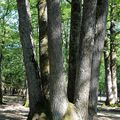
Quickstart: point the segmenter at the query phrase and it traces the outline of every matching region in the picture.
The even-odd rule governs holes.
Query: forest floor
[[[14,96],[4,96],[4,100],[3,100],[5,104],[1,105],[0,106],[0,120],[26,120],[29,110],[30,109],[23,106],[23,102],[22,97]],[[95,118],[95,120],[120,120],[120,106],[119,108],[115,107],[114,108],[110,107],[106,107],[103,103],[104,102],[98,102],[98,114]]]
[[[22,97],[14,96],[4,96],[3,102],[5,103],[2,105],[0,105],[0,120],[26,120],[29,110],[30,109],[23,106],[23,102]]]

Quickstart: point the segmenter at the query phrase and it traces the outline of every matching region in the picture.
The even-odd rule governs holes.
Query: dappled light
[[[120,0],[11,0],[0,0],[0,120],[120,120]]]

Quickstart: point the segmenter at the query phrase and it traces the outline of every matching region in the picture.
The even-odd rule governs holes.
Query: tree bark
[[[117,84],[116,69],[116,50],[115,37],[115,33],[113,32],[114,30],[114,26],[115,26],[114,22],[111,22],[110,33],[111,33],[110,38],[110,62],[111,66],[110,64],[111,74],[112,88],[112,93],[113,97],[110,102],[110,104],[115,104],[117,101],[118,94],[117,93]]]
[[[108,47],[109,45],[108,44],[108,40],[106,40],[104,46],[105,47],[104,56],[105,70],[105,78],[106,92],[106,97],[107,95],[106,104],[109,105],[110,103],[110,101],[112,97],[112,88],[111,90],[112,86],[111,77],[110,62],[110,55],[109,51],[106,50],[110,47]]]
[[[72,0],[71,5],[71,21],[70,36],[69,51],[69,62],[68,77],[68,90],[67,88],[68,94],[68,98],[70,102],[73,102],[74,100],[75,84],[76,76],[76,60],[78,48],[80,36],[80,25],[81,21],[80,23],[81,19],[81,0]]]
[[[2,91],[2,74],[1,76],[2,68],[2,48],[0,44],[0,104],[2,104],[2,96],[3,98]]]
[[[25,64],[26,74],[28,82],[29,99],[30,112],[29,113],[28,120],[32,120],[32,118],[35,114],[39,114],[40,112],[41,105],[42,101],[41,82],[39,71],[38,65],[35,59],[35,55],[33,42],[32,33],[31,21],[30,8],[29,1],[27,0],[17,0],[18,11],[19,17],[19,26],[20,38],[23,50],[24,64]]]
[[[43,94],[47,96],[49,96],[49,67],[48,52],[48,46],[47,31],[47,5],[45,0],[39,0],[38,5],[38,14],[39,30],[39,49],[40,61],[39,59],[40,66],[41,76],[42,84],[42,88],[44,93]]]
[[[91,73],[92,57],[94,42],[95,28],[96,12],[97,0],[84,0],[83,9],[83,13],[81,29],[80,40],[80,44],[81,48],[79,48],[80,53],[79,54],[80,63],[77,63],[77,65],[79,65],[77,69],[78,69],[77,76],[76,75],[75,90],[75,105],[78,110],[79,116],[80,118],[81,116],[81,120],[87,120],[88,118],[88,107],[89,95],[90,83]]]
[[[97,4],[96,19],[96,32],[95,39],[94,48],[92,60],[92,65],[91,80],[90,87],[89,104],[89,119],[92,120],[93,120],[94,115],[98,114],[97,113],[97,105],[98,89],[98,83],[99,77],[100,63],[101,55],[103,51],[105,38],[106,28],[107,10],[108,12],[108,0],[98,0]]]
[[[67,110],[68,104],[66,87],[66,82],[64,74],[63,61],[62,47],[61,30],[60,10],[60,0],[47,0],[48,18],[48,48],[50,64],[50,95],[51,109],[53,116],[53,120],[61,120],[62,118],[65,114]]]

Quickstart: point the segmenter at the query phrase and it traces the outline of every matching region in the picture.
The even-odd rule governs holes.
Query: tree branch
[[[69,0],[65,0],[70,4],[71,4],[71,1]]]

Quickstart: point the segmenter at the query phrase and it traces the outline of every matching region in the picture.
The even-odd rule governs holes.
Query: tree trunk
[[[1,74],[2,70],[1,72],[2,68],[1,69],[2,65],[2,48],[0,44],[0,104],[2,104],[2,96],[3,98],[2,93],[2,76]]]
[[[93,120],[94,115],[98,114],[97,113],[97,105],[98,89],[98,83],[99,77],[100,63],[101,55],[104,47],[104,43],[106,30],[106,23],[108,4],[108,0],[98,0],[97,4],[96,19],[96,32],[95,39],[94,48],[92,60],[92,67],[91,80],[90,87],[89,104],[89,119],[92,120]]]
[[[77,63],[77,65],[79,65],[77,69],[78,69],[77,76],[76,75],[75,90],[75,105],[78,110],[79,116],[79,117],[81,116],[82,117],[81,120],[87,120],[88,118],[88,107],[89,95],[90,83],[91,73],[92,57],[94,42],[95,28],[96,12],[97,0],[84,0],[83,11],[82,26],[81,24],[80,44],[81,48],[79,48],[80,53],[79,54],[80,63]]]
[[[106,97],[107,95],[106,104],[109,105],[110,103],[110,101],[112,97],[112,88],[111,90],[112,86],[111,77],[110,62],[110,55],[108,50],[107,52],[108,46],[108,40],[106,40],[104,46],[105,47],[104,56],[105,70],[105,77],[106,91]]]
[[[40,64],[41,76],[42,84],[43,92],[44,92],[43,94],[47,96],[49,95],[49,80],[48,82],[49,76],[49,67],[48,52],[48,46],[47,31],[47,8],[46,1],[44,0],[39,0],[38,5],[38,14],[39,30],[39,48],[40,62],[39,60]]]
[[[73,102],[74,100],[75,84],[76,76],[76,60],[77,54],[76,54],[78,50],[79,41],[80,37],[80,25],[81,21],[80,23],[81,19],[81,1],[79,0],[72,0],[71,5],[71,25],[70,36],[69,51],[69,63],[68,78],[68,98],[70,102]]]
[[[110,102],[110,104],[115,104],[117,101],[117,96],[118,98],[117,93],[117,84],[116,69],[116,48],[115,39],[115,35],[113,31],[114,31],[114,24],[115,26],[114,22],[111,22],[110,33],[111,31],[110,42],[110,60],[111,66],[110,64],[111,73],[112,87],[112,93],[113,97]]]
[[[64,74],[63,61],[62,47],[61,30],[60,10],[60,0],[47,0],[48,18],[48,49],[49,53],[50,67],[50,95],[51,109],[53,116],[53,120],[61,120],[62,118],[65,114],[67,110],[68,104],[66,86],[66,82]]]
[[[33,41],[32,34],[31,21],[30,8],[29,1],[27,0],[17,0],[18,11],[19,17],[19,26],[20,38],[23,50],[24,64],[25,64],[26,74],[28,82],[29,99],[30,112],[28,118],[28,120],[32,120],[32,118],[35,114],[40,113],[40,111],[42,100],[41,83],[41,81],[39,71],[38,65],[35,59],[35,55]]]

